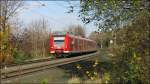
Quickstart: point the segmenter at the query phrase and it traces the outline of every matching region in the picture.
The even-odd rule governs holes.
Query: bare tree
[[[94,31],[96,32],[91,32],[91,35],[90,33],[89,38],[96,41],[98,46],[101,48],[109,47],[110,45],[110,40],[112,39],[111,32],[98,32]]]
[[[68,32],[74,33],[73,34],[78,36],[85,37],[86,36],[85,33],[86,33],[85,28],[80,25],[71,25],[70,27],[69,25]]]
[[[0,28],[1,31],[5,31],[6,27],[5,29],[6,23],[8,23],[8,20],[12,17],[17,14],[19,9],[23,6],[24,2],[21,0],[15,0],[17,1],[13,0],[15,1],[7,0],[0,0],[0,25],[1,23]]]
[[[47,20],[43,18],[43,19],[38,20],[36,21],[32,21],[29,26],[30,30],[29,28],[30,33],[29,31],[28,34],[29,35],[28,39],[31,43],[32,45],[32,49],[31,47],[32,51],[31,49],[32,56],[39,57],[40,56],[44,57],[44,56],[48,55],[48,45],[47,47],[48,43],[49,35],[48,29],[47,31],[49,25],[48,24]]]
[[[98,46],[101,47],[102,47],[102,43],[101,36],[99,33],[100,32],[93,31],[95,32],[91,32],[89,36],[89,38],[96,41]]]

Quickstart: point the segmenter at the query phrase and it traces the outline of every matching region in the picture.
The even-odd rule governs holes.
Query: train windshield
[[[64,37],[54,37],[54,41],[55,45],[60,46],[62,46],[64,43]]]

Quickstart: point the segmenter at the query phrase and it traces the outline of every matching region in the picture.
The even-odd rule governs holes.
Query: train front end
[[[50,38],[50,53],[58,57],[65,57],[63,56],[69,53],[69,51],[68,53],[69,50],[68,45],[68,40],[69,42],[68,37],[68,35],[67,34],[61,35],[57,35],[59,34],[53,35],[51,33]]]

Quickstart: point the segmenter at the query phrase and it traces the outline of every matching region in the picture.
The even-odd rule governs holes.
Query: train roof
[[[68,32],[55,32],[51,34],[54,36],[66,36],[66,34],[67,34],[72,37],[80,39],[82,39],[90,41],[94,42],[96,42],[88,38],[80,37],[82,36],[77,36],[72,33]]]
[[[70,36],[75,38],[82,39],[94,42],[96,42],[88,38],[81,37],[81,36],[69,35]]]
[[[73,33],[69,32],[55,32],[51,34],[54,36],[65,36],[66,34],[73,35]]]
[[[63,32],[53,32],[52,35],[55,36],[65,36],[67,34]]]

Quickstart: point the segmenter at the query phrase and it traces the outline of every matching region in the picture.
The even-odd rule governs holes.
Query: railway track
[[[40,71],[42,70],[51,68],[67,64],[83,60],[88,59],[92,57],[94,54],[95,56],[99,53],[98,52],[94,52],[96,53],[93,53],[81,56],[69,58],[60,59],[56,59],[49,61],[35,63],[22,65],[14,66],[6,68],[1,69],[1,78],[2,82],[12,79],[19,78],[17,77],[25,76],[25,75]]]
[[[44,57],[46,58],[34,59],[30,60],[26,60],[22,62],[17,64],[18,63],[6,64],[4,65],[3,63],[2,68],[6,66],[7,67],[11,67],[20,65],[24,65],[29,64],[41,62],[53,60],[55,58],[49,57]]]

